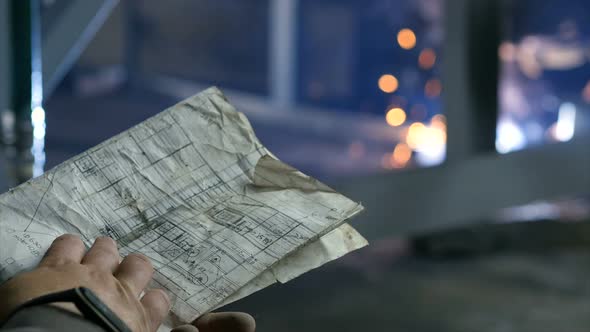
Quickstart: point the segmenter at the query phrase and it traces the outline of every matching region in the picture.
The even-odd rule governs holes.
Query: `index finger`
[[[79,236],[71,234],[64,234],[55,239],[47,251],[38,266],[53,266],[64,265],[70,263],[80,263],[85,253],[86,249],[82,241]]]
[[[141,254],[133,253],[125,257],[117,269],[114,275],[118,280],[128,286],[135,296],[139,296],[140,294],[148,284],[152,277],[154,270],[149,258]]]

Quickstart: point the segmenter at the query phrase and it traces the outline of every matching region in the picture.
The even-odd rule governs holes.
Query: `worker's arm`
[[[39,306],[20,310],[9,318],[4,324],[0,331],[5,332],[61,332],[66,331],[105,332],[102,328],[78,315],[54,306]],[[254,332],[255,328],[253,319],[248,315],[244,313],[234,312],[225,312],[223,313],[211,313],[205,315],[191,325],[185,325],[175,328],[172,332]]]
[[[87,253],[79,237],[72,235],[63,235],[55,240],[36,269],[16,276],[0,286],[0,331],[7,332],[100,331],[104,331],[97,322],[85,318],[72,302],[56,302],[25,307],[23,305],[42,296],[80,287],[86,287],[109,309],[113,317],[122,321],[134,332],[152,332],[157,330],[170,309],[170,300],[163,290],[146,288],[153,275],[153,268],[147,257],[137,254],[128,255],[120,263],[116,242],[106,237],[98,238]],[[192,331],[207,332],[235,331],[244,332],[254,331],[254,321],[249,315],[241,313],[221,313],[205,315],[192,325],[181,327],[181,331]]]
[[[27,308],[20,310],[13,315],[5,322],[0,331],[5,332],[57,332],[70,331],[105,332],[102,328],[94,323],[87,320],[79,315],[63,309],[53,306],[48,305],[46,306],[38,306]]]

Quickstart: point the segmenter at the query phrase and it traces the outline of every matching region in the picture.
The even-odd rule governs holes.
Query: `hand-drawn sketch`
[[[20,271],[30,268],[36,264],[54,238],[65,233],[79,234],[89,246],[97,236],[106,235],[116,239],[122,256],[132,252],[141,252],[151,259],[156,270],[155,283],[169,291],[173,298],[173,312],[184,320],[190,320],[220,305],[247,295],[285,276],[284,281],[367,244],[366,240],[344,222],[362,210],[362,206],[335,192],[319,182],[282,163],[261,145],[244,115],[235,111],[218,89],[211,88],[174,106],[159,114],[0,196],[0,282]],[[346,245],[332,251],[332,244],[343,243],[345,236],[352,240]],[[312,251],[324,250],[328,253],[310,259]]]

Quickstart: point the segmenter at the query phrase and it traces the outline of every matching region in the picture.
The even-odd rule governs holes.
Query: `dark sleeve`
[[[80,316],[65,310],[52,306],[48,305],[46,306],[38,306],[22,309],[15,313],[0,327],[0,332],[73,332],[77,331],[98,332],[106,332],[101,327],[87,320]]]

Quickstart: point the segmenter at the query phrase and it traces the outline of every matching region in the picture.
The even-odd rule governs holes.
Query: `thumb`
[[[228,331],[237,332],[254,332],[256,324],[254,318],[248,314],[241,312],[222,312],[220,313],[209,313],[202,316],[193,323],[201,332],[224,332]]]
[[[188,325],[183,325],[176,327],[169,332],[199,332],[198,328],[192,325],[190,325],[186,324]]]

